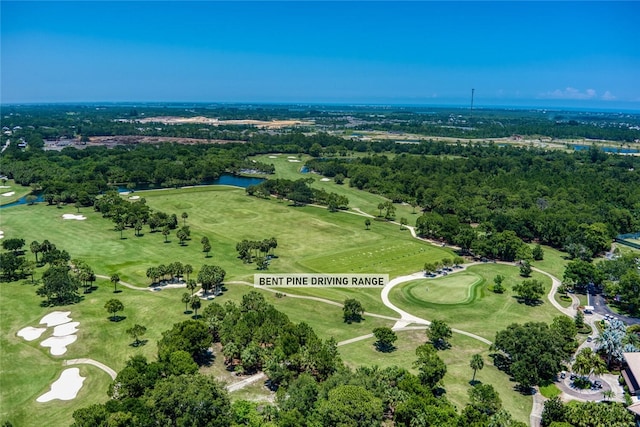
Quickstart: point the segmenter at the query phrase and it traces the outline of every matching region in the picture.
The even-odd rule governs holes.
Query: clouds
[[[545,99],[564,100],[596,100],[598,99],[606,101],[611,101],[617,98],[608,90],[599,96],[596,90],[590,88],[583,91],[572,87],[568,87],[563,90],[559,89],[539,94],[539,98]]]

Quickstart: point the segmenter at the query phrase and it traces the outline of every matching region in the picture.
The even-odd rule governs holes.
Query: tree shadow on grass
[[[124,316],[110,316],[108,317],[109,321],[114,322],[120,322],[126,319],[128,317]]]
[[[468,382],[470,386],[475,387],[477,385],[483,384],[482,383],[482,381],[475,379],[477,380],[471,380]]]
[[[129,344],[129,346],[134,347],[140,347],[145,346],[148,342],[148,340],[146,339],[144,340],[139,340],[136,342],[135,340],[134,342]]]
[[[385,345],[377,342],[373,344],[377,351],[384,353],[390,353],[396,350],[398,348],[394,345]]]
[[[193,310],[187,310],[183,311],[183,314],[188,315],[193,313]]]
[[[526,299],[515,295],[511,297],[515,299],[516,299],[518,303],[526,305],[532,307],[536,307],[541,305],[545,302],[544,301],[540,299]]]
[[[118,289],[119,290],[114,290],[113,293],[115,294],[124,292],[122,290]]]

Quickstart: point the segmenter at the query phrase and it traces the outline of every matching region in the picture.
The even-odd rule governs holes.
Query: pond
[[[627,148],[607,147],[597,147],[601,150],[608,153],[631,154],[635,154],[640,152],[638,149]],[[574,150],[578,151],[589,150],[592,146],[582,145],[573,145]]]
[[[263,182],[263,178],[241,176],[237,176],[228,174],[223,174],[217,179],[210,181],[205,181],[199,185],[217,185],[234,186],[244,188],[246,188],[252,185],[257,185]],[[15,202],[0,206],[1,209],[19,205],[27,204],[26,195]],[[135,188],[134,190],[145,190],[152,189],[152,187],[142,185]],[[44,198],[42,194],[37,196],[36,202],[43,202]],[[124,192],[130,191],[126,188],[120,186],[117,191]]]

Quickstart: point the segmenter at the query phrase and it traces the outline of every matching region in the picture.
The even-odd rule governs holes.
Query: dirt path
[[[266,380],[267,376],[264,372],[260,372],[244,379],[240,381],[226,386],[226,390],[229,392],[233,392],[241,389],[261,380]]]

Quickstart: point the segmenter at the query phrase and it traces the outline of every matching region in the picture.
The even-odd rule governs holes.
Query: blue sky
[[[636,2],[271,2],[14,2],[1,0],[1,99],[2,103],[157,101],[349,103],[468,105],[471,88],[475,88],[476,106],[554,106],[640,109],[640,44],[637,31],[640,3]]]

